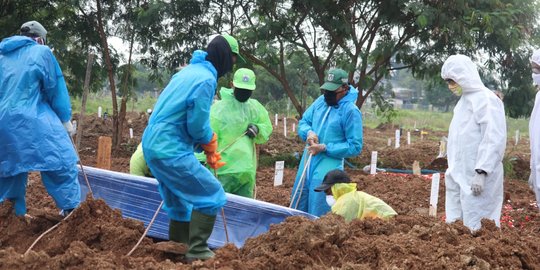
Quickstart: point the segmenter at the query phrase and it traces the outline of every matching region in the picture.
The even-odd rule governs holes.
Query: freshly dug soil
[[[31,219],[15,217],[12,212],[10,202],[0,203],[0,269],[306,269],[328,269],[333,267],[347,269],[458,269],[540,269],[540,217],[535,199],[526,182],[512,177],[505,180],[505,199],[501,221],[501,229],[497,229],[493,222],[485,221],[482,229],[474,235],[460,223],[444,224],[444,173],[441,177],[436,218],[428,216],[431,182],[429,176],[390,174],[367,175],[360,170],[348,170],[349,174],[359,189],[382,199],[396,210],[398,216],[388,221],[376,220],[354,221],[348,224],[340,217],[331,214],[313,221],[298,217],[289,218],[284,223],[273,225],[269,232],[247,241],[243,249],[228,245],[216,251],[216,257],[206,262],[182,263],[182,256],[161,252],[152,239],[145,238],[132,256],[125,256],[143,234],[144,227],[141,222],[122,218],[120,212],[111,209],[100,200],[88,200],[66,220],[40,240],[28,254],[23,255],[38,236],[61,220],[54,203],[43,187],[38,173],[30,173],[27,191],[27,202]],[[411,145],[401,142],[402,148],[397,150],[387,146],[387,138],[393,135],[394,129],[376,130],[364,129],[364,151],[355,164],[369,165],[370,151],[379,151],[380,167],[410,169],[413,161],[418,160],[423,168],[445,169],[444,160],[433,161],[438,153],[438,134],[421,142],[416,134]],[[257,187],[257,199],[288,206],[296,169],[285,168],[283,186],[273,187],[274,167],[258,168]],[[94,165],[98,136],[111,136],[108,122],[95,117],[85,121],[90,126],[82,140],[81,157],[85,165]],[[121,150],[113,152],[112,170],[129,172],[129,157],[139,141],[146,122],[144,115],[134,114],[131,121],[136,139],[123,141]],[[279,155],[303,150],[303,143],[294,137],[284,138],[282,133],[272,135],[269,144],[260,150],[266,155]],[[527,141],[523,140],[514,148],[521,161],[511,160],[522,176],[528,175]]]
[[[217,256],[205,265],[219,267],[231,267],[235,269],[327,269],[331,268],[360,269],[486,269],[494,268],[505,269],[531,269],[539,267],[540,261],[537,255],[540,247],[537,237],[522,238],[517,230],[511,229],[498,230],[493,222],[483,221],[483,228],[473,236],[468,229],[459,223],[449,225],[439,220],[423,216],[413,216],[401,215],[389,221],[375,220],[354,221],[346,224],[341,217],[332,214],[315,221],[309,221],[300,217],[291,217],[285,223],[272,227],[269,232],[256,238],[248,240],[243,248],[239,250],[230,246],[220,249]]]
[[[15,216],[11,211],[11,203],[7,202],[0,205],[0,212],[2,233],[0,237],[0,269],[70,269],[139,268],[144,265],[144,268],[177,267],[177,264],[167,259],[179,262],[181,257],[163,253],[156,249],[155,245],[150,238],[145,238],[130,257],[125,256],[137,242],[145,229],[143,223],[135,220],[122,218],[121,213],[108,207],[103,200],[88,199],[67,218],[61,221],[59,226],[44,236],[27,255],[22,255],[31,245],[38,236],[62,218],[50,213],[42,213],[27,219]]]

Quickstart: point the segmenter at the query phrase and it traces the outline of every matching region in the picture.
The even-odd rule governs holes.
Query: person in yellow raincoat
[[[326,174],[321,185],[315,188],[315,192],[324,192],[327,194],[326,201],[331,208],[332,213],[342,216],[348,222],[356,219],[375,218],[388,219],[398,214],[387,204],[382,200],[376,197],[361,191],[357,191],[357,183],[350,183],[351,181],[349,177],[344,171],[336,169],[331,171]]]
[[[142,148],[142,143],[139,143],[139,144],[136,150],[131,157],[130,162],[130,174],[140,176],[149,177],[153,178],[153,176],[144,158],[144,156]]]

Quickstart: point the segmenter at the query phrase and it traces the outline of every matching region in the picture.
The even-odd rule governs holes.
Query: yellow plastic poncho
[[[130,162],[130,174],[135,175],[149,177],[153,177],[145,160],[144,155],[142,149],[142,143],[139,143],[139,144],[136,150],[131,157]]]
[[[344,217],[347,222],[357,219],[374,218],[388,219],[398,214],[390,207],[390,206],[380,199],[361,191],[357,191],[356,183],[339,183],[333,185],[331,189],[336,202],[331,209],[333,213]]]

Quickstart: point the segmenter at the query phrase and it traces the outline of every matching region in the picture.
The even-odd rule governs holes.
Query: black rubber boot
[[[215,254],[208,247],[207,241],[212,233],[214,225],[216,219],[216,215],[212,216],[203,214],[197,211],[192,211],[191,221],[189,231],[189,249],[186,255],[186,259],[189,263],[195,260],[206,260],[212,258]]]
[[[173,220],[171,218],[169,225],[169,240],[172,241],[189,245],[189,234],[190,222],[185,222]]]

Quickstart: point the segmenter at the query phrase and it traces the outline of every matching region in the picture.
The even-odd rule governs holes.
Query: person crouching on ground
[[[357,183],[352,183],[347,173],[341,170],[336,169],[327,173],[325,176],[322,184],[314,189],[315,192],[326,192],[326,202],[331,208],[331,212],[341,216],[348,222],[349,222],[355,219],[375,218],[388,219],[393,217],[398,214],[390,206],[380,199],[361,191],[357,191]]]

